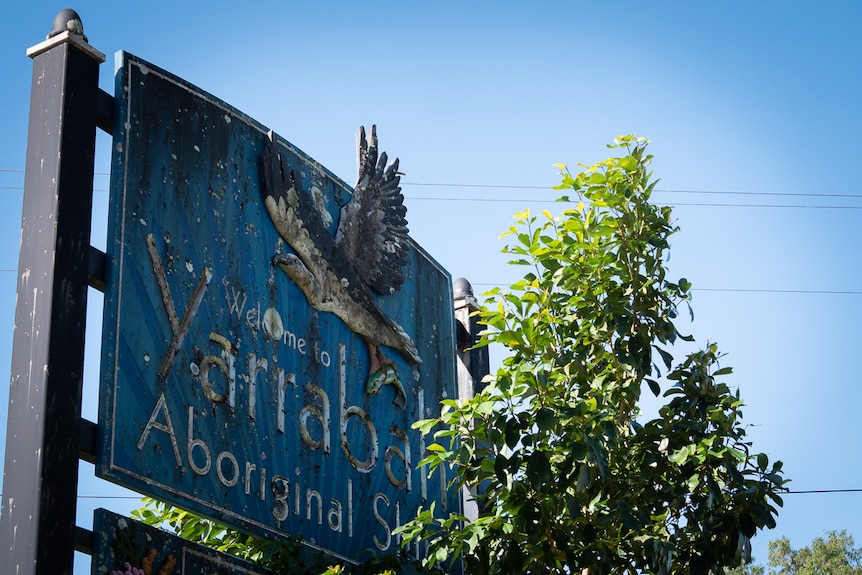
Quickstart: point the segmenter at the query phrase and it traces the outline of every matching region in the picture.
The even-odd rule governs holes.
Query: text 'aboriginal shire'
[[[419,503],[428,501],[428,477],[424,470],[414,472],[415,459],[425,453],[425,437],[417,430],[403,429],[393,423],[385,430],[378,430],[367,411],[356,405],[348,405],[346,345],[338,343],[335,357],[285,328],[279,313],[273,307],[247,306],[247,293],[224,283],[228,311],[246,329],[263,332],[269,340],[278,340],[281,352],[300,355],[326,368],[318,373],[337,375],[337,397],[334,402],[324,384],[297,381],[296,374],[275,366],[279,358],[260,357],[251,352],[241,359],[238,344],[213,331],[204,345],[194,342],[206,354],[188,367],[191,383],[199,386],[209,403],[200,407],[184,406],[185,413],[176,413],[164,392],[159,395],[137,443],[138,451],[169,439],[175,465],[185,474],[189,470],[197,476],[214,476],[224,488],[236,490],[235,495],[264,502],[278,531],[284,521],[312,522],[342,536],[367,538],[382,552],[393,546],[392,530],[416,507],[406,508],[406,495],[419,490]],[[344,485],[308,485],[309,478],[302,478],[299,466],[288,472],[286,459],[257,445],[243,445],[241,453],[223,449],[215,453],[213,441],[200,432],[201,420],[211,410],[222,409],[241,426],[240,417],[254,424],[261,409],[274,409],[275,432],[284,438],[298,427],[298,451],[308,457],[341,458],[353,473],[342,473]],[[381,491],[355,500],[357,481],[376,470],[385,473],[389,496]],[[438,490],[443,510],[446,506],[446,476],[441,470],[436,473],[434,491]],[[425,414],[424,392],[418,389],[417,413]],[[373,516],[375,529],[366,528],[364,522]],[[352,448],[350,436],[362,447]],[[188,433],[176,433],[185,424]],[[332,449],[334,435],[339,448]],[[212,508],[225,511],[214,502]],[[363,528],[356,528],[358,516]]]

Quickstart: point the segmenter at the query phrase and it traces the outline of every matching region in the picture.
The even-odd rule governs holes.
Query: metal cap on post
[[[80,17],[70,9],[59,13],[47,40],[26,51],[33,60],[33,68],[19,262],[0,531],[0,573],[31,575],[46,573],[71,574],[73,569],[84,342],[87,290],[99,64],[106,58],[87,43]]]
[[[67,31],[77,35],[81,37],[85,43],[88,42],[86,35],[84,35],[83,26],[80,17],[76,11],[67,8],[60,11],[55,18],[53,23],[52,28],[47,37],[49,39]]]
[[[90,45],[84,32],[80,16],[73,9],[64,9],[59,12],[55,18],[51,30],[44,41],[30,48],[26,52],[27,56],[34,59],[41,54],[63,44],[70,44],[89,56],[99,64],[105,62],[106,58],[104,54]]]

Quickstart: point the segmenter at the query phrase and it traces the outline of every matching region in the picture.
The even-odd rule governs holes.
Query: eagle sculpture
[[[366,394],[375,395],[384,385],[391,384],[397,390],[393,404],[403,408],[406,404],[406,395],[394,363],[382,353],[382,345],[396,350],[413,365],[423,362],[412,339],[399,324],[385,314],[376,303],[372,290],[383,295],[391,295],[403,284],[408,240],[408,232],[397,160],[387,167],[387,154],[378,152],[376,127],[372,126],[370,135],[366,136],[364,127],[358,131],[358,179],[350,199],[341,209],[338,227],[334,238],[328,230],[324,218],[312,193],[303,187],[300,175],[284,163],[273,131],[268,132],[261,163],[263,201],[278,232],[295,253],[276,253],[272,264],[280,267],[303,292],[313,309],[334,313],[355,333],[362,337],[369,351],[370,366],[366,384]]]

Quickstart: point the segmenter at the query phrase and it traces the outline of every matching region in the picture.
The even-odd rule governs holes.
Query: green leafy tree
[[[768,561],[770,575],[862,575],[862,549],[855,546],[854,538],[843,531],[827,531],[825,538],[815,538],[809,546],[798,549],[792,549],[789,539],[785,538],[770,541]]]
[[[719,379],[732,371],[720,365],[718,347],[711,343],[675,364],[669,348],[682,338],[674,323],[680,305],[689,305],[691,282],[667,280],[665,264],[672,232],[671,209],[649,203],[653,186],[645,140],[626,135],[609,147],[623,152],[573,175],[561,164],[562,183],[557,189],[576,193],[576,207],[563,210],[561,215],[520,213],[506,235],[513,241],[505,250],[526,274],[507,290],[493,290],[481,320],[488,326],[481,345],[500,344],[510,352],[479,395],[468,401],[445,400],[440,418],[418,422],[417,427],[436,438],[423,462],[432,471],[441,466],[452,467],[456,486],[474,490],[480,517],[471,521],[453,512],[440,518],[429,508],[399,530],[406,544],[419,538],[427,543],[429,566],[462,560],[468,573],[658,573],[719,573],[745,559],[750,539],[760,528],[774,527],[784,480],[780,461],[771,465],[766,455],[751,453],[742,422],[742,400]],[[659,395],[661,374],[671,383],[657,418],[639,424],[642,388]]]
[[[853,537],[843,531],[827,531],[824,538],[815,538],[810,545],[801,549],[793,549],[789,540],[785,537],[770,541],[768,549],[768,575],[862,575],[862,548],[857,548]],[[763,566],[749,564],[729,570],[727,575],[762,575],[766,572]]]

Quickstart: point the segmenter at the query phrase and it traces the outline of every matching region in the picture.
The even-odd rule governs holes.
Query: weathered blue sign
[[[351,560],[368,551],[392,551],[397,544],[391,530],[434,501],[439,510],[458,505],[457,494],[446,488],[446,478],[416,470],[427,440],[410,424],[439,413],[439,400],[456,397],[454,332],[450,275],[407,236],[397,171],[378,150],[374,131],[360,138],[360,182],[352,189],[297,148],[215,97],[133,56],[120,53],[117,58],[116,107],[102,362],[99,476],[266,537],[300,532],[310,545]]]
[[[136,568],[145,573],[174,573],[181,575],[271,575],[270,571],[234,557],[188,541],[157,528],[151,527],[103,509],[96,509],[94,515],[95,542],[91,571],[92,575],[123,575]]]

